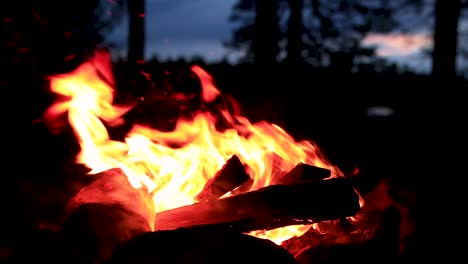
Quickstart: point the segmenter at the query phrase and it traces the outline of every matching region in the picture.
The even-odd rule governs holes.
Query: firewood
[[[154,220],[154,207],[150,195],[142,189],[136,189],[131,186],[127,177],[121,169],[116,168],[88,176],[95,180],[79,191],[69,202],[66,209],[66,219],[61,234],[63,239],[64,263],[70,263],[71,259],[79,263],[103,263],[110,257],[116,245],[128,240],[134,236],[151,231]]]
[[[297,184],[305,182],[310,182],[322,180],[327,178],[331,176],[331,172],[330,170],[303,163],[298,163],[293,169],[286,173],[283,172],[279,166],[274,168],[272,174],[272,181],[270,185],[290,185]],[[232,194],[235,195],[241,194],[249,191],[254,182],[250,177],[247,181],[232,191]],[[282,163],[279,161],[280,157],[274,157],[274,163]]]
[[[127,210],[132,211],[139,215],[143,216],[147,220],[150,225],[154,222],[154,207],[151,196],[143,189],[134,189],[129,182],[127,177],[122,170],[118,168],[114,168],[100,173],[88,176],[95,179],[92,183],[80,190],[69,202],[66,209],[66,217],[73,213],[80,205],[90,203],[117,204]]]
[[[232,232],[219,232],[209,229],[187,228],[182,228],[177,230],[159,231],[142,234],[117,247],[108,264],[130,264],[171,263],[175,264],[198,263],[259,263],[282,264],[297,264],[294,258],[288,251],[269,240],[261,239],[244,234]]]
[[[125,208],[119,204],[89,203],[83,203],[67,218],[61,233],[62,263],[103,263],[109,259],[116,246],[138,235],[152,231],[146,219],[141,215]]]
[[[379,226],[370,237],[365,236],[356,232],[343,235],[330,234],[330,236],[325,236],[314,244],[310,243],[300,252],[295,255],[297,261],[302,264],[319,263],[340,263],[349,262],[353,263],[357,262],[364,263],[398,263],[402,262],[398,258],[398,244],[400,233],[399,229],[400,225],[400,213],[395,207],[391,207],[380,212],[380,222]]]
[[[281,159],[279,156],[273,155],[273,163],[279,166],[274,166],[271,185],[275,185],[279,184],[286,185],[290,185],[305,182],[319,181],[327,178],[331,176],[331,171],[327,169],[318,167],[308,164],[302,163],[298,163],[293,169],[286,173],[282,172],[280,167],[281,163]],[[244,167],[240,167],[242,164],[238,158],[234,155],[222,169],[218,173],[224,176],[220,178],[226,180],[216,184],[217,184],[231,187],[225,189],[231,189],[233,195],[237,195],[249,191],[254,181],[247,174]],[[211,199],[220,197],[229,191],[219,191],[219,195],[211,195]],[[201,193],[206,193],[210,194],[210,186],[211,180]],[[212,181],[217,182],[216,177]],[[229,166],[228,167],[228,163],[234,163]],[[244,182],[240,182],[241,179]],[[204,199],[198,199],[199,201]]]
[[[237,187],[241,185],[250,179],[249,175],[248,175],[244,166],[237,156],[233,155],[226,163],[217,173],[205,186],[203,190],[197,195],[196,199],[199,201],[212,199],[216,199],[231,191]]]
[[[266,230],[294,224],[307,224],[349,216],[356,214],[360,208],[358,195],[348,180],[339,178],[293,185],[289,186],[281,185],[272,185],[253,191],[221,199],[211,200],[169,210],[161,212],[156,215],[155,230],[171,230],[183,227],[202,226],[209,225],[213,228],[234,230],[238,232],[246,232],[256,230]]]
[[[303,163],[298,163],[293,169],[284,175],[273,180],[272,184],[277,184],[290,185],[299,183],[304,182],[310,182],[322,180],[331,176],[331,171],[327,169]]]

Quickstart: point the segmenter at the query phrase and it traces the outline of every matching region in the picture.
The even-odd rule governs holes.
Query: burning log
[[[220,197],[251,179],[247,173],[244,165],[236,155],[233,155],[226,163],[217,173],[205,186],[203,190],[196,197],[198,201],[214,199],[220,198]]]
[[[286,173],[278,173],[282,170],[280,168],[276,168],[276,172],[273,172],[271,185],[289,185],[298,184],[306,182],[312,182],[322,180],[327,178],[331,176],[331,171],[327,169],[318,167],[308,164],[302,163],[298,163],[293,169]],[[241,185],[233,191],[233,194],[236,195],[249,191],[253,183],[253,180],[249,178],[247,182]]]
[[[199,201],[218,198],[230,191],[235,195],[247,192],[251,188],[253,181],[247,173],[244,166],[235,154],[209,183],[208,182],[204,189],[197,197]],[[271,185],[275,185],[279,184],[284,185],[291,185],[306,182],[319,181],[327,178],[331,176],[331,171],[327,169],[314,166],[309,164],[299,163],[292,170],[287,173],[281,174],[276,174],[276,176],[272,176],[272,181]]]
[[[80,190],[69,202],[67,206],[67,214],[69,215],[73,213],[80,205],[93,203],[112,204],[117,204],[122,207],[144,217],[150,223],[154,223],[154,207],[151,196],[142,190],[133,188],[129,182],[127,177],[122,170],[118,168],[115,168],[96,174],[89,176],[95,179],[92,183]]]
[[[87,203],[79,206],[67,220],[61,233],[64,263],[70,263],[71,260],[78,261],[73,263],[103,263],[109,259],[117,245],[129,240],[134,237],[152,230],[144,217],[133,211],[127,209],[118,204]]]
[[[161,212],[156,215],[155,230],[171,230],[183,227],[205,226],[210,224],[210,228],[233,230],[237,232],[246,232],[256,230],[271,229],[294,224],[306,224],[355,215],[359,209],[359,197],[350,183],[345,179],[331,179],[322,181],[305,183],[291,186],[277,185],[268,186],[257,190],[221,199],[211,200],[169,210]]]
[[[383,262],[386,263],[399,263],[398,254],[398,244],[400,233],[399,229],[400,225],[400,213],[394,206],[383,210],[379,227],[370,238],[357,232],[350,233],[343,237],[335,234],[326,235],[314,245],[311,243],[305,247],[302,251],[295,254],[295,258],[300,264],[321,263],[339,263],[350,262],[373,263]]]
[[[151,231],[151,225],[154,221],[154,212],[151,198],[141,190],[132,187],[124,173],[119,169],[112,169],[98,174],[92,175],[96,180],[77,193],[70,201],[67,208],[67,218],[61,233],[66,257],[80,260],[84,263],[100,263],[107,260],[111,255],[116,245],[128,240],[137,235]]]
[[[244,234],[232,232],[218,232],[214,230],[204,229],[188,229],[183,228],[176,230],[151,232],[135,237],[116,249],[108,264],[161,263],[185,264],[188,263],[260,263],[283,264],[297,264],[293,256],[288,251],[269,240],[261,239]]]

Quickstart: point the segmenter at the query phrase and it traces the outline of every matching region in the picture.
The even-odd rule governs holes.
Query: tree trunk
[[[458,23],[460,15],[460,0],[437,0],[435,6],[435,17],[434,40],[432,71],[433,76],[440,78],[451,78],[456,76],[456,63]]]
[[[291,64],[298,64],[302,62],[302,54],[301,56],[303,42],[302,44],[303,23],[302,14],[303,4],[303,0],[289,0],[290,15],[288,23],[288,34],[287,39],[288,37],[287,54],[287,62]]]
[[[278,45],[280,34],[279,29],[278,6],[278,0],[256,0],[255,34],[252,47],[256,64],[263,65],[273,65],[277,62],[276,58],[279,52],[279,45]]]
[[[145,10],[145,0],[127,0],[129,16],[129,28],[128,51],[127,58],[130,63],[135,64],[141,64],[144,62],[145,34],[145,26],[144,22]]]

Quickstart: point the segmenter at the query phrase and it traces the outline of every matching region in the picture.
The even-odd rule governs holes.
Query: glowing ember
[[[51,77],[51,91],[66,97],[54,103],[45,114],[45,121],[54,127],[60,126],[61,117],[67,116],[81,146],[81,150],[76,161],[92,169],[89,173],[93,174],[117,167],[123,170],[134,188],[143,188],[152,194],[156,213],[197,202],[195,198],[207,183],[234,153],[249,169],[249,173],[254,182],[251,188],[253,190],[269,185],[279,174],[287,172],[300,162],[331,170],[333,177],[341,176],[341,172],[324,159],[315,145],[309,141],[296,141],[279,126],[265,122],[251,124],[247,118],[231,113],[226,109],[217,109],[230,127],[222,132],[215,128],[216,116],[207,110],[198,112],[193,119],[179,119],[175,129],[170,132],[163,132],[143,125],[135,125],[123,142],[111,139],[103,123],[119,124],[119,119],[129,108],[116,107],[112,104],[114,92],[109,56],[105,53],[98,53],[93,58],[69,74]],[[312,225],[302,226],[289,226],[272,230],[251,232],[250,235],[269,239],[278,244],[294,236],[302,236]],[[193,66],[192,70],[200,79],[202,86],[202,103],[212,103],[220,94],[210,75],[198,66]],[[106,82],[99,77],[98,72],[106,77]]]

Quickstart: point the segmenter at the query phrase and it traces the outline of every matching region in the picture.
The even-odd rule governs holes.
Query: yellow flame
[[[51,80],[51,91],[68,98],[58,101],[49,108],[44,119],[50,123],[58,122],[58,117],[67,113],[69,122],[75,133],[82,149],[76,160],[90,168],[92,175],[112,168],[122,168],[133,188],[145,188],[152,195],[156,213],[197,202],[195,198],[207,183],[234,153],[248,167],[250,176],[253,180],[252,190],[269,185],[279,176],[283,175],[300,162],[324,168],[330,169],[333,177],[341,175],[340,171],[323,158],[318,148],[311,141],[297,141],[280,127],[263,121],[253,124],[245,117],[235,114],[222,107],[218,110],[230,126],[225,131],[218,131],[215,126],[217,117],[209,111],[200,111],[191,119],[179,119],[174,130],[169,132],[163,132],[147,126],[135,125],[127,135],[124,142],[111,139],[103,122],[113,122],[129,109],[113,106],[114,90],[99,77],[98,70],[109,66],[107,56],[96,56],[90,61],[85,63],[69,74],[54,76]],[[313,225],[294,225],[266,231],[262,230],[250,232],[250,235],[269,239],[278,244],[294,236],[300,236],[310,229]],[[197,65],[191,69],[200,79],[202,86],[202,100],[206,103],[214,101],[220,94],[210,75]]]

